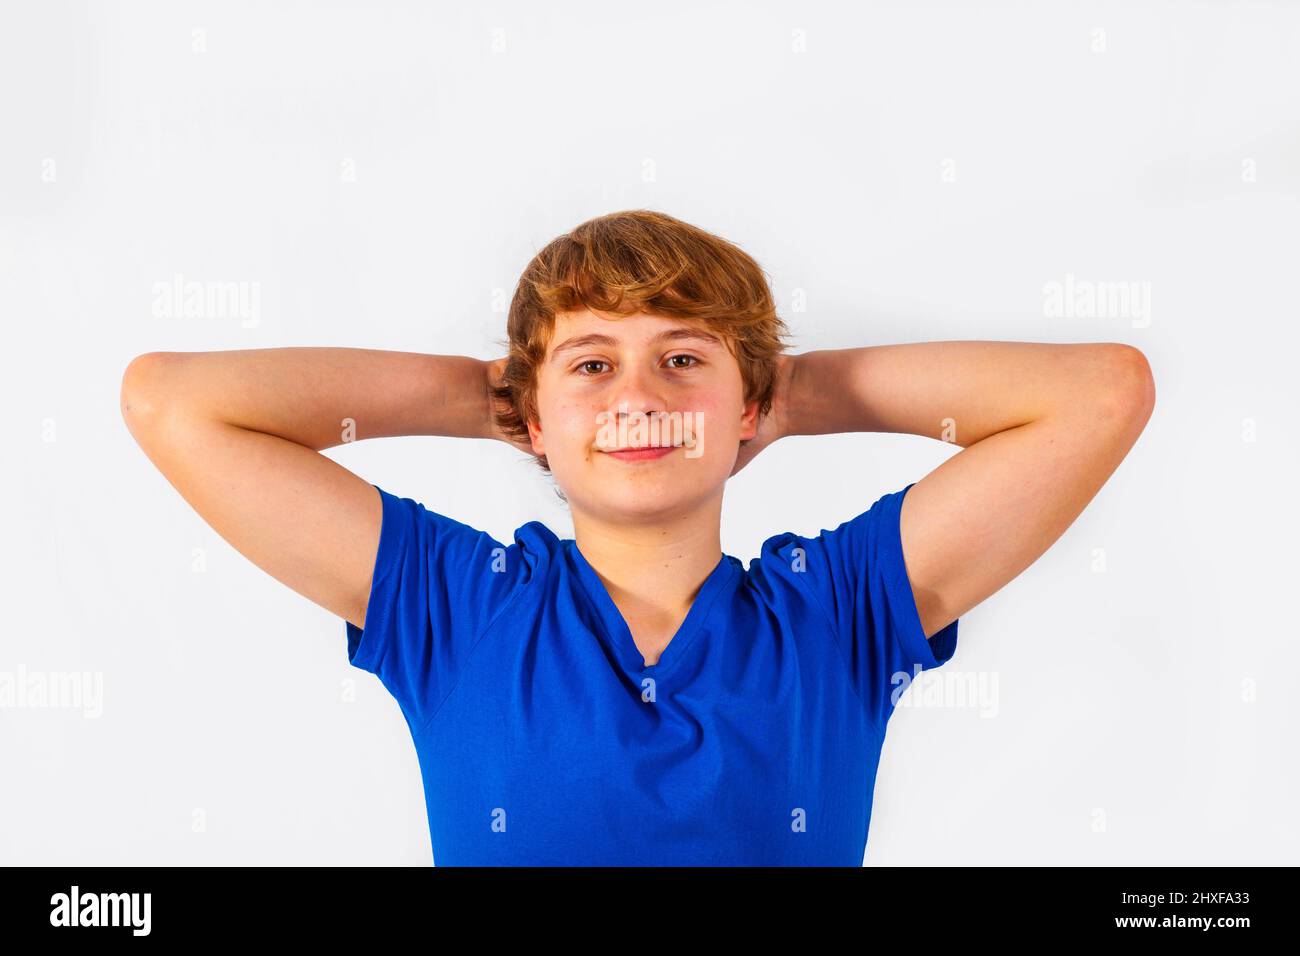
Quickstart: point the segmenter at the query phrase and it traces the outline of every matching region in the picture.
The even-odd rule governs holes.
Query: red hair
[[[557,314],[586,310],[622,316],[643,312],[699,323],[721,337],[737,360],[745,388],[745,403],[758,400],[760,417],[770,410],[776,375],[776,359],[785,349],[786,326],[776,313],[766,274],[753,258],[730,242],[666,214],[648,210],[629,210],[593,218],[547,244],[526,266],[513,295],[507,320],[508,354],[502,378],[494,391],[496,424],[503,433],[526,444],[529,439],[527,423],[538,419],[536,400],[537,372],[544,359]],[[550,471],[545,456],[538,456],[540,467]]]

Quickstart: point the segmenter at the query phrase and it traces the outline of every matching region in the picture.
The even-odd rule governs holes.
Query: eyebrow
[[[569,338],[555,348],[550,359],[554,360],[565,352],[578,350],[591,346],[615,346],[619,342],[612,337],[601,333],[591,333]],[[716,335],[702,330],[680,327],[661,332],[651,339],[651,343],[686,340],[693,340],[722,345],[721,341]]]

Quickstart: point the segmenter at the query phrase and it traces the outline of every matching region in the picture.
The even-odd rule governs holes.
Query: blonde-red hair
[[[786,326],[776,313],[766,273],[753,258],[731,242],[663,213],[644,209],[611,213],[587,221],[547,244],[526,266],[513,295],[507,321],[508,356],[500,382],[494,390],[496,425],[505,435],[527,444],[527,422],[538,420],[536,401],[537,373],[544,359],[557,314],[587,309],[600,313],[624,316],[642,312],[700,323],[722,338],[738,362],[745,388],[745,402],[758,401],[760,418],[770,410],[776,375],[776,359],[785,349]],[[537,457],[541,468],[550,471],[545,456]]]

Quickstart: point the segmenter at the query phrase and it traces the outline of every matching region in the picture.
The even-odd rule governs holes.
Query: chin
[[[571,494],[568,489],[562,489],[570,502],[580,502],[583,510],[605,516],[610,520],[648,519],[679,514],[699,505],[710,496],[707,489],[685,484],[680,475],[669,472],[662,476],[642,476],[645,480],[628,480],[620,482],[603,481],[595,488],[589,485]]]

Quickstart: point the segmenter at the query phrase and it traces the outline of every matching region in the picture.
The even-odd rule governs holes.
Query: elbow
[[[158,407],[159,384],[169,360],[169,352],[150,352],[136,356],[127,366],[123,375],[120,390],[120,405],[121,413],[128,426],[132,426],[152,416]]]
[[[1155,386],[1153,373],[1148,359],[1141,350],[1131,345],[1119,343],[1107,343],[1104,347],[1108,371],[1106,393],[1106,405],[1117,417],[1145,424],[1152,414],[1155,402]]]

